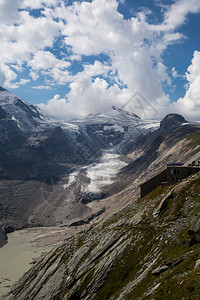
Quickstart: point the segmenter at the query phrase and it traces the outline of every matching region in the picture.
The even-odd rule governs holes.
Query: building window
[[[179,175],[180,174],[180,170],[178,168],[177,170],[177,174]]]
[[[175,174],[174,173],[174,170],[172,168],[171,170],[171,175]]]

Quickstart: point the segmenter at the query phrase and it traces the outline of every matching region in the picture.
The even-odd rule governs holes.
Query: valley
[[[193,229],[193,224],[199,220],[198,190],[199,174],[191,176],[173,187],[161,186],[140,200],[140,185],[164,170],[169,163],[180,163],[189,164],[200,159],[200,125],[187,122],[182,115],[169,114],[161,122],[141,120],[139,116],[113,106],[107,112],[68,122],[62,122],[49,117],[36,108],[14,96],[4,89],[0,89],[0,138],[1,142],[0,153],[0,239],[2,266],[1,277],[10,279],[10,285],[18,280],[2,298],[7,300],[42,299],[131,299],[128,295],[138,294],[136,299],[151,298],[154,292],[162,295],[161,283],[163,279],[155,280],[153,272],[159,275],[163,272],[171,280],[170,269],[181,277],[175,267],[183,261],[192,260],[192,266],[198,264],[199,228]],[[19,263],[24,259],[21,269],[16,266],[17,272],[6,276],[6,270],[12,269],[14,263]],[[30,268],[29,264],[32,259],[47,251],[49,246],[54,248],[44,255]],[[156,218],[159,204],[167,198],[167,206]],[[196,273],[196,266],[187,273],[188,278]],[[190,239],[195,240],[194,249],[190,251]],[[194,283],[194,300],[198,290]],[[189,230],[194,232],[188,238]],[[2,286],[8,285],[4,279]],[[171,197],[178,203],[171,202]],[[173,249],[178,249],[177,256]]]
[[[0,263],[1,267],[0,274],[0,296],[8,291],[12,284],[22,276],[41,255],[41,254],[49,251],[55,246],[54,242],[49,244],[51,245],[41,246],[35,241],[38,237],[45,239],[45,237],[48,233],[55,232],[57,228],[36,228],[32,229],[25,229],[13,232],[8,234],[8,243],[4,247],[0,249]]]

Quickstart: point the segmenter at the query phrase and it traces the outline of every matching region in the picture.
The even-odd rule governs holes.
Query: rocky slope
[[[45,115],[36,107],[13,95],[4,89],[0,88],[0,215],[0,220],[7,232],[31,226],[68,226],[72,224],[88,223],[105,211],[104,207],[98,208],[86,206],[86,204],[102,196],[101,190],[96,188],[94,182],[100,182],[103,176],[107,179],[101,182],[101,186],[111,182],[118,171],[124,164],[118,158],[124,145],[127,140],[157,129],[158,122],[144,122],[137,116],[114,107],[106,113],[93,116],[80,120],[75,120],[71,123],[56,121]],[[101,174],[101,168],[107,170],[106,174]],[[98,178],[94,178],[94,173],[99,173]],[[112,161],[109,167],[108,159]]]
[[[0,179],[0,219],[7,233],[24,227],[47,226],[79,226],[91,224],[104,218],[123,207],[139,196],[139,184],[154,175],[165,167],[167,162],[176,161],[185,161],[189,156],[184,149],[188,149],[189,140],[185,137],[192,133],[198,132],[199,127],[191,124],[185,125],[178,124],[169,128],[163,124],[159,129],[147,135],[137,135],[132,141],[128,141],[125,146],[123,140],[121,146],[124,154],[123,159],[126,165],[118,176],[117,173],[124,164],[114,152],[106,152],[102,159],[98,160],[96,149],[93,153],[88,151],[88,160],[84,153],[85,160],[78,159],[71,164],[69,160],[75,157],[76,150],[78,157],[82,156],[77,149],[80,145],[77,141],[71,140],[71,134],[59,127],[38,132],[33,132],[19,143],[19,150],[16,149],[17,142],[13,143],[14,135],[10,129],[10,139],[4,144],[7,148],[9,143],[10,156],[8,151],[2,152],[8,157],[2,156],[1,171],[5,176],[5,169],[8,175]],[[195,148],[188,154],[192,157],[197,152]],[[173,124],[179,116],[174,115]],[[86,133],[82,133],[82,137],[86,137]],[[91,151],[97,148],[91,146]],[[96,161],[93,165],[91,160]],[[93,128],[95,124],[90,124]],[[3,145],[0,149],[5,149]],[[107,147],[106,151],[111,151]],[[100,189],[98,183],[101,183]]]
[[[128,299],[199,299],[200,241],[200,174],[197,174],[172,187],[158,188],[143,199],[138,199],[121,211],[104,221],[69,239],[57,248],[41,258],[39,262],[26,273],[19,282],[14,285],[10,293],[1,299],[49,299]],[[166,204],[160,206],[161,202]]]
[[[4,299],[61,299],[134,299],[132,293],[141,299],[151,295],[153,291],[159,291],[164,277],[159,281],[157,275],[173,274],[176,266],[181,265],[180,258],[187,263],[187,256],[195,260],[189,249],[198,249],[199,229],[192,228],[194,223],[198,224],[199,213],[198,206],[198,178],[194,178],[194,182],[186,181],[186,186],[177,185],[173,191],[159,189],[143,200],[139,200],[139,185],[164,169],[169,162],[189,162],[195,159],[199,160],[200,130],[199,125],[189,124],[181,115],[171,114],[165,117],[157,131],[157,123],[145,122],[133,114],[128,113],[114,107],[107,113],[88,117],[82,120],[74,120],[71,124],[66,122],[61,124],[55,121],[46,127],[22,128],[17,119],[11,115],[3,103],[0,110],[0,138],[1,142],[0,153],[0,219],[3,225],[0,229],[0,240],[5,243],[4,231],[8,232],[25,227],[38,226],[61,226],[79,231],[86,226],[92,225],[90,229],[72,238],[42,259],[37,265],[32,268]],[[164,212],[160,212],[160,202],[167,204],[169,199],[169,204]],[[196,282],[193,287],[187,286],[195,300]],[[191,234],[191,238],[186,235],[185,239],[179,238],[183,230]],[[189,200],[183,200],[183,193],[189,194]],[[32,115],[25,115],[31,122]],[[11,105],[16,105],[15,98]],[[116,211],[121,211],[111,217]],[[185,274],[189,276],[186,267]],[[1,93],[8,93],[4,89]],[[192,276],[197,273],[191,271]],[[156,299],[160,299],[160,293]]]
[[[52,119],[40,110],[40,109],[33,105],[31,105],[22,99],[12,94],[7,90],[1,87],[0,88],[0,119],[3,111],[3,114],[5,119],[5,115],[16,122],[18,127],[22,129],[28,130],[43,127],[48,127],[48,123],[50,123]]]

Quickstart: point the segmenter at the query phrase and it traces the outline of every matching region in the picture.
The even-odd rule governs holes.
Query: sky
[[[194,0],[94,0],[88,1],[52,0],[0,0],[0,85],[32,104],[36,105],[49,114],[57,118],[67,120],[106,111],[114,105],[121,108],[135,113],[145,119],[158,119],[163,117],[168,113],[179,113],[185,116],[187,120],[196,121],[200,119],[200,0]]]

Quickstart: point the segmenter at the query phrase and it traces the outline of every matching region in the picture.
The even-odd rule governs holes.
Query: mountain
[[[5,109],[5,100],[0,107],[0,191],[0,232],[1,246],[6,242],[6,233],[27,227],[52,226],[64,228],[65,236],[74,235],[56,249],[44,256],[40,260],[12,289],[3,299],[133,299],[134,294],[137,300],[151,297],[155,291],[157,299],[167,293],[168,282],[170,286],[170,291],[174,293],[172,282],[174,278],[179,283],[183,281],[185,290],[195,299],[197,291],[196,282],[190,284],[192,276],[198,275],[195,267],[198,261],[199,229],[195,227],[198,223],[199,214],[198,199],[199,174],[175,185],[175,191],[168,187],[159,187],[144,199],[139,199],[140,185],[166,168],[166,164],[176,162],[188,164],[195,160],[200,160],[199,148],[200,142],[200,124],[190,124],[182,116],[175,114],[167,115],[160,123],[153,121],[144,121],[134,114],[114,107],[106,112],[70,122],[51,120],[45,128],[44,124],[33,127],[26,125],[22,127],[12,116],[12,109]],[[50,238],[63,242],[63,234],[58,231]],[[166,205],[157,218],[155,212],[163,201]]]
[[[74,120],[70,123],[52,120],[47,123],[49,127],[45,128],[43,123],[37,127],[19,126],[20,120],[13,119],[12,112],[17,101],[16,96],[12,96],[8,91],[1,89],[2,95],[7,95],[8,99],[1,97],[0,114],[0,139],[1,143],[0,150],[0,187],[1,191],[0,198],[0,219],[6,232],[33,226],[71,226],[75,224],[84,225],[89,224],[95,220],[108,214],[116,207],[109,207],[109,199],[124,190],[133,182],[137,191],[138,183],[149,176],[148,168],[153,162],[159,170],[166,165],[166,160],[162,160],[156,163],[157,159],[162,157],[162,153],[158,151],[165,143],[169,144],[166,133],[170,134],[170,144],[174,145],[180,137],[196,130],[191,124],[181,126],[187,122],[176,115],[168,116],[161,122],[160,128],[158,122],[142,120],[136,115],[114,107],[104,113],[89,116],[80,120]],[[22,101],[28,107],[22,114],[29,118],[29,125],[33,117],[26,113],[29,109],[38,110]],[[118,202],[119,208],[124,206],[123,196],[122,200]],[[23,217],[20,215],[23,210]],[[101,198],[101,203],[97,202]],[[178,133],[174,133],[175,129]]]
[[[142,299],[199,299],[200,241],[200,202],[199,192],[200,174],[196,174],[173,187],[159,187],[143,199],[138,199],[122,210],[116,213],[109,218],[70,238],[55,249],[40,258],[37,264],[33,267],[14,285],[9,293],[1,298],[6,300],[23,299],[37,300],[42,299],[61,299],[65,300],[80,299],[89,300],[116,299],[120,300],[127,299],[137,300]]]
[[[1,87],[0,92],[0,139],[1,143],[0,150],[0,219],[6,232],[26,227],[39,226],[69,226],[73,224],[88,224],[95,218],[105,212],[105,208],[91,208],[89,204],[94,200],[106,197],[102,187],[112,184],[117,174],[127,163],[120,160],[122,150],[127,141],[154,130],[159,126],[158,122],[144,121],[135,115],[114,107],[105,113],[94,116],[91,115],[81,120],[73,120],[73,122],[57,121],[45,115],[36,107],[13,95]]]
[[[11,119],[17,122],[18,127],[24,129],[35,129],[39,127],[45,126],[49,125],[48,124],[51,120],[51,118],[42,112],[41,112],[39,108],[33,105],[28,104],[27,102],[10,93],[9,91],[1,87],[0,88],[0,119],[1,117],[2,112],[4,112],[4,119],[5,117],[5,112],[9,119]]]

